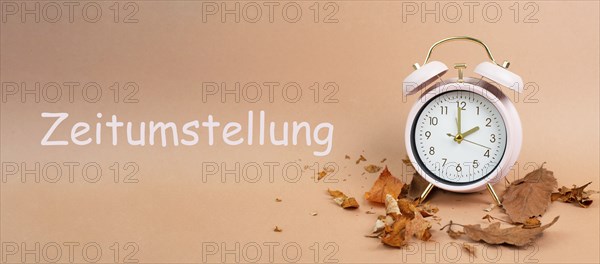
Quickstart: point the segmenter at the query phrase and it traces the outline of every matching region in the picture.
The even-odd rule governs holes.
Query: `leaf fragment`
[[[364,167],[365,171],[367,171],[369,173],[374,173],[378,172],[383,168],[381,167],[373,164],[369,164],[371,165],[368,165]]]
[[[568,188],[564,186],[558,189],[558,192],[552,193],[551,197],[551,201],[561,201],[567,203],[571,203],[579,205],[580,207],[587,208],[592,204],[593,200],[589,198],[589,196],[598,192],[592,191],[585,191],[586,187],[592,183],[590,182],[586,184],[578,187],[574,184],[572,188]]]
[[[282,232],[283,231],[280,227],[276,226],[275,227],[273,231],[276,232]]]
[[[336,190],[327,189],[329,194],[338,205],[345,209],[354,209],[359,208],[359,205],[355,198],[346,196],[343,192]]]
[[[386,166],[381,173],[369,191],[365,193],[365,198],[369,201],[379,203],[385,203],[385,198],[387,194],[393,195],[391,196],[397,198],[400,194],[404,185],[402,181],[392,175]]]
[[[367,161],[367,159],[361,154],[359,158],[356,160],[356,164],[358,164],[362,161]]]
[[[542,215],[546,210],[551,200],[552,191],[556,188],[557,183],[556,179],[553,175],[553,172],[542,167],[529,173],[523,178],[512,183],[503,195],[503,199],[502,203],[505,210],[512,222],[519,223],[523,223],[531,217],[536,217]]]
[[[471,256],[476,258],[476,250],[475,245],[464,242],[463,245],[463,249]]]

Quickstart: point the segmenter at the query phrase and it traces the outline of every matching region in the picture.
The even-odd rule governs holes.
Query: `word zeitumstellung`
[[[113,115],[109,121],[104,122],[100,120],[92,124],[80,121],[70,125],[70,136],[64,137],[55,134],[60,126],[67,126],[69,114],[64,112],[53,113],[47,112],[41,113],[42,118],[55,118],[54,122],[47,131],[41,141],[42,146],[64,146],[70,143],[82,146],[94,143],[98,145],[102,144],[102,133],[108,133],[114,146],[119,145],[118,138],[119,131],[125,129],[127,144],[133,146],[154,146],[159,138],[161,146],[166,147],[168,143],[168,133],[172,139],[172,146],[192,146],[197,145],[201,142],[200,135],[206,134],[205,141],[209,146],[213,146],[216,138],[221,138],[223,143],[234,146],[244,144],[253,145],[255,140],[255,130],[258,130],[258,145],[264,145],[269,143],[274,146],[283,146],[303,144],[311,147],[313,140],[317,145],[326,147],[321,151],[313,151],[314,156],[326,156],[332,151],[334,125],[326,122],[317,124],[314,128],[307,122],[284,122],[278,126],[275,122],[268,122],[268,130],[264,111],[259,111],[258,124],[255,123],[255,117],[253,111],[248,111],[246,127],[238,122],[228,122],[223,125],[218,137],[218,132],[221,122],[216,121],[213,115],[208,115],[206,121],[192,120],[180,126],[173,122],[129,122],[119,121],[117,115]],[[97,113],[96,117],[102,120],[102,113]],[[102,128],[109,128],[109,132],[105,132]],[[269,137],[266,141],[267,133]]]

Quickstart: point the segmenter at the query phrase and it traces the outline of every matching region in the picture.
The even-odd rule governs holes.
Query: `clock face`
[[[488,176],[498,165],[502,159],[505,152],[507,137],[505,122],[494,104],[479,94],[463,90],[455,90],[440,94],[425,104],[415,118],[412,131],[412,148],[417,160],[426,173],[446,183],[460,185],[476,182]]]

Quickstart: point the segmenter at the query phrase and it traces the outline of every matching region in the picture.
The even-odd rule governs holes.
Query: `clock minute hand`
[[[467,140],[463,138],[462,140],[461,138],[461,141],[465,141],[472,144],[485,148],[489,150],[491,150],[491,148],[480,144],[469,140]],[[447,136],[451,137],[456,138],[456,136],[451,134],[452,133],[447,133]]]
[[[456,108],[458,108],[457,117],[457,127],[458,129],[457,134],[462,134],[461,129],[461,110],[462,110],[460,106],[460,105]]]

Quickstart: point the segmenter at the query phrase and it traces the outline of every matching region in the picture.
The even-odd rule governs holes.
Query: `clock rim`
[[[522,140],[522,131],[520,119],[515,107],[505,94],[500,91],[497,87],[481,79],[469,78],[465,78],[462,82],[458,82],[457,78],[453,78],[439,83],[430,88],[417,99],[411,110],[407,119],[405,134],[405,144],[408,156],[411,162],[419,174],[425,178],[430,183],[441,189],[456,192],[473,192],[483,190],[488,183],[493,184],[504,178],[509,173],[516,161],[520,152]],[[505,126],[507,139],[504,153],[495,169],[492,172],[476,181],[467,183],[455,183],[449,184],[441,181],[439,177],[434,175],[432,176],[428,175],[428,170],[422,166],[416,157],[413,151],[413,142],[412,138],[414,122],[423,107],[436,97],[444,93],[449,92],[459,90],[473,92],[478,94],[489,100],[497,109],[503,119]]]

